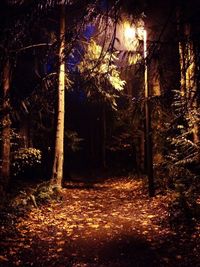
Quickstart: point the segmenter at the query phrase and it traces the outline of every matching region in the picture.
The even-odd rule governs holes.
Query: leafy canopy
[[[78,70],[79,68],[80,73],[88,73],[89,78],[90,77],[94,77],[96,80],[98,85],[99,85],[104,81],[106,80],[115,90],[119,91],[123,90],[126,82],[120,78],[120,73],[117,68],[117,66],[115,63],[118,59],[116,51],[115,53],[103,52],[103,48],[99,45],[93,40],[92,41],[92,38],[90,42],[86,44],[85,52],[84,56],[82,60],[78,65]]]

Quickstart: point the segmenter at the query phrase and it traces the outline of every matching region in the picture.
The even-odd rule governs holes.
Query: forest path
[[[19,219],[10,232],[4,228],[4,234],[1,242],[3,249],[0,259],[1,261],[0,266],[29,266],[84,267],[104,267],[165,266],[200,266],[200,262],[198,262],[198,247],[196,235],[194,237],[172,231],[168,222],[168,211],[169,195],[164,196],[160,195],[150,199],[147,193],[146,183],[142,180],[128,178],[114,179],[115,178],[99,183],[68,182],[63,190],[63,198],[61,202],[56,201],[41,207],[32,209],[24,218]]]

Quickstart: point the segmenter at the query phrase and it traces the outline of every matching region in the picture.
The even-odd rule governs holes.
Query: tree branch
[[[21,48],[16,51],[19,52],[27,50],[32,48],[41,47],[48,46],[52,46],[52,44],[50,43],[43,43],[39,44],[36,44],[24,47]]]

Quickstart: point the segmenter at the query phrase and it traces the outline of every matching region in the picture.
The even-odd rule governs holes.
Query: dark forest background
[[[144,109],[145,101],[149,102],[151,126],[149,134],[152,140],[152,151],[154,178],[154,190],[162,191],[175,190],[186,208],[196,213],[198,208],[200,147],[199,146],[199,110],[200,26],[199,17],[200,5],[197,1],[85,1],[28,1],[1,1],[0,15],[1,103],[1,192],[5,193],[18,181],[53,181],[59,184],[82,175],[99,175],[103,173],[148,175],[147,167],[148,159],[146,151],[145,130],[145,114]],[[59,148],[55,144],[58,123],[59,101],[60,67],[64,63],[65,72],[64,85],[65,97],[64,139],[61,146],[64,151],[63,174],[58,182],[55,172],[55,160],[59,165]],[[143,40],[138,39],[136,45],[137,50],[127,48],[120,33],[120,27],[125,21],[132,25],[144,27],[148,32],[147,48],[148,54],[146,62],[142,56]],[[148,72],[149,98],[144,98],[144,69],[147,64]],[[65,25],[64,33],[61,37],[62,30],[63,20]],[[116,80],[112,83],[110,77]],[[107,71],[103,70],[107,65]]]

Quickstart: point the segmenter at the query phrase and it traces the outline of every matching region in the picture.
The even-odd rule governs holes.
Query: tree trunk
[[[33,145],[31,135],[30,119],[27,115],[27,117],[23,117],[20,122],[20,125],[19,132],[21,143],[20,141],[20,146],[25,148],[32,147],[33,147]]]
[[[178,6],[177,9],[176,13],[177,23],[177,31],[179,38],[179,44],[178,42],[179,48],[179,53],[180,71],[180,84],[181,88],[180,88],[183,95],[187,94],[186,93],[186,74],[185,49],[184,35],[183,22],[183,15],[182,13],[183,11],[181,6]]]
[[[55,151],[54,158],[53,171],[51,180],[52,184],[54,184],[59,188],[63,187],[62,186],[63,170],[64,148],[64,126],[65,104],[65,60],[64,56],[65,42],[65,8],[63,4],[61,7],[60,29],[60,38],[59,59],[60,63],[59,68],[59,75],[58,96],[58,103],[57,124],[56,134]]]
[[[3,110],[2,115],[2,143],[1,141],[2,146],[1,149],[2,155],[1,174],[1,180],[2,188],[5,190],[7,187],[9,182],[10,174],[10,124],[11,126],[10,116],[9,111],[10,113],[10,100],[9,96],[10,90],[10,64],[9,59],[7,59],[4,66],[3,73],[3,101],[2,106]]]
[[[149,99],[150,95],[149,88],[148,75],[147,56],[147,31],[144,30],[143,37],[143,39],[144,61],[145,66],[144,67],[144,91],[145,101],[144,105],[145,111],[145,135],[146,163],[146,167],[148,177],[149,191],[149,196],[152,197],[155,195],[154,179],[153,166],[153,153],[152,136],[151,117],[151,108]]]
[[[102,162],[103,168],[106,168],[106,112],[105,101],[103,101],[102,106]]]

